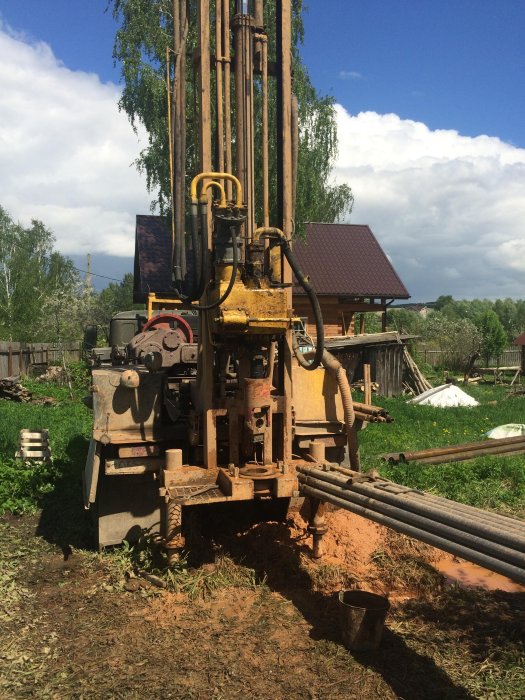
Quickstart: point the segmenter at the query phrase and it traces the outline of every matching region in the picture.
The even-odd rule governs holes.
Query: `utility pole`
[[[85,287],[86,291],[90,293],[92,290],[91,264],[91,256],[89,252],[87,255],[86,273],[85,280]]]

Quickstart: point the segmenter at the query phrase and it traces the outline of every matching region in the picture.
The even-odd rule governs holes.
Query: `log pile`
[[[356,419],[368,422],[387,423],[391,423],[395,420],[385,409],[374,405],[356,402],[353,402],[354,414]]]
[[[55,405],[57,402],[56,398],[40,396],[33,397],[32,392],[25,388],[20,381],[20,376],[13,376],[0,379],[0,399],[26,403],[34,403],[44,405]]]
[[[408,351],[406,345],[403,349],[403,357],[405,365],[405,372],[403,385],[407,393],[417,396],[432,388],[431,384],[427,380],[422,373]]]
[[[20,376],[13,376],[11,377],[6,377],[0,380],[0,399],[5,399],[20,402],[30,402],[32,398],[31,392],[24,388],[20,382]]]

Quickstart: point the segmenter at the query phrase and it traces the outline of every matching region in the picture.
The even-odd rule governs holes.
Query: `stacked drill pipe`
[[[370,477],[338,467],[323,468],[302,466],[297,469],[301,495],[325,501],[469,561],[525,584],[525,523],[516,519],[451,501],[422,491],[407,488],[381,478]]]
[[[394,421],[394,418],[383,408],[370,404],[360,403],[354,401],[353,404],[355,418],[360,420],[369,422],[390,423]]]
[[[525,452],[525,435],[510,438],[492,439],[458,445],[411,452],[392,453],[383,455],[382,460],[394,464],[412,462],[417,462],[421,464],[437,464],[469,460],[484,456],[505,455],[513,455]]]

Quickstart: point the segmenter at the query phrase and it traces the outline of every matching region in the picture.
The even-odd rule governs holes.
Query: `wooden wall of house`
[[[321,296],[318,297],[322,311],[325,331],[325,336],[337,336],[345,334],[349,332],[353,333],[353,313],[350,308],[346,305],[339,303],[337,296]],[[294,312],[296,316],[308,318],[307,330],[310,335],[315,335],[315,325],[313,322],[313,315],[310,303],[306,297],[294,296],[293,300]]]
[[[344,303],[336,296],[323,295],[318,297],[322,312],[326,337],[359,334],[360,320],[362,313],[369,310],[363,304],[355,305],[350,302]],[[307,330],[310,336],[315,336],[315,327],[311,305],[306,296],[293,295],[294,315],[308,319]],[[368,311],[377,312],[386,308],[375,305]]]
[[[368,363],[371,367],[371,380],[378,383],[377,396],[384,396],[389,397],[401,395],[403,391],[403,375],[404,365],[402,344],[392,343],[358,348],[354,347],[350,350],[332,350],[346,369],[350,382],[357,382],[363,378],[363,364]]]
[[[396,343],[367,348],[364,354],[364,361],[370,363],[372,380],[378,383],[377,395],[382,396],[391,397],[403,394],[403,370],[404,366],[403,353],[403,345]]]

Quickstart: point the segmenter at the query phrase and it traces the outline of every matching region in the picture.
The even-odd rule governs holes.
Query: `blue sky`
[[[525,27],[525,1],[445,0],[355,0],[351,2],[310,0],[304,17],[306,34],[302,55],[316,88],[336,99],[340,150],[333,176],[351,185],[357,200],[350,221],[370,225],[415,300],[429,300],[444,292],[458,297],[525,297],[523,280],[525,269],[525,98],[525,52],[521,49]],[[17,219],[40,218],[55,231],[58,247],[80,264],[91,251],[94,271],[117,278],[131,268],[134,214],[149,210],[144,181],[130,166],[140,146],[123,116],[117,110],[119,70],[113,66],[112,45],[116,26],[104,0],[0,0],[0,86],[3,106],[0,115],[0,167],[0,202]]]
[[[302,54],[315,86],[332,95],[352,113],[370,110],[380,113],[394,112],[402,118],[421,121],[432,129],[454,129],[467,136],[487,134],[525,147],[525,52],[523,48],[525,33],[525,2],[521,0],[386,0],[361,0],[318,2],[310,0],[305,17],[306,40]]]

